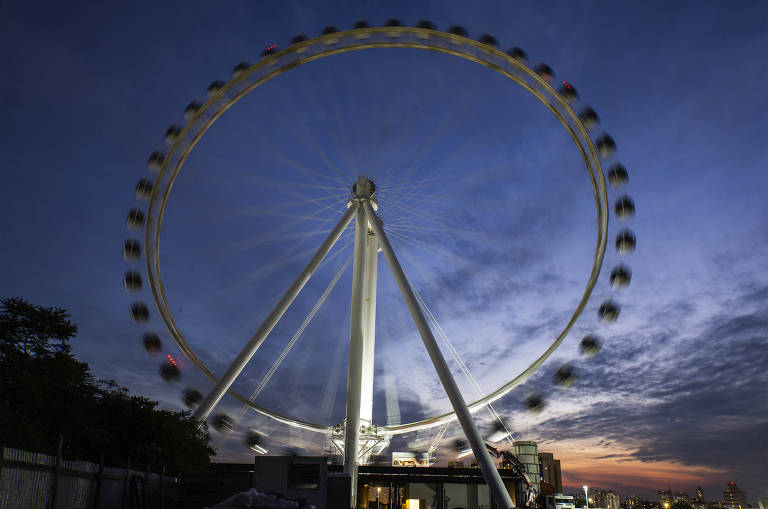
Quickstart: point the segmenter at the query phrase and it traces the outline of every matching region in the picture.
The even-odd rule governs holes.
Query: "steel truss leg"
[[[381,248],[430,357],[475,456],[486,481],[498,506],[505,509],[513,508],[514,504],[505,488],[497,469],[474,422],[467,406],[450,371],[412,290],[374,210],[369,201],[364,201],[362,205],[372,228],[379,241]]]
[[[358,202],[351,202],[350,206],[298,276],[285,293],[246,345],[229,366],[224,374],[194,412],[193,417],[200,421],[204,421],[223,396],[263,342],[278,322],[346,228],[354,215],[361,211]]]
[[[357,465],[359,446],[361,398],[363,362],[364,316],[364,295],[365,287],[367,226],[368,221],[364,209],[359,206],[356,216],[353,262],[353,278],[351,300],[350,339],[347,392],[345,432],[344,472],[350,477],[351,488],[350,495],[350,507],[354,509],[357,492]]]

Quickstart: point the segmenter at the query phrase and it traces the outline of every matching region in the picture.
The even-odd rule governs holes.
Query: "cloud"
[[[690,492],[698,482],[711,493],[722,488],[725,477],[738,475],[741,485],[757,494],[764,462],[759,447],[768,435],[768,372],[763,354],[768,346],[768,316],[764,311],[768,302],[765,288],[743,288],[735,280],[730,287],[728,300],[741,305],[739,314],[716,313],[703,317],[695,313],[697,307],[688,300],[650,303],[643,312],[647,326],[630,334],[612,337],[597,358],[589,364],[581,363],[581,376],[574,388],[551,394],[549,408],[531,422],[528,434],[556,448],[565,459],[563,469],[575,485],[588,478],[595,482],[626,482],[628,487],[649,490],[669,484]],[[552,368],[539,372],[530,385],[545,381]],[[591,460],[585,461],[573,453],[579,447]],[[614,466],[619,470],[609,475],[606,463]],[[512,424],[523,424],[523,419],[512,418]],[[514,411],[505,399],[504,410]],[[605,471],[604,480],[596,473]]]

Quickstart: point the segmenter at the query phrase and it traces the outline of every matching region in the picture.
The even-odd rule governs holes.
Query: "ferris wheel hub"
[[[378,206],[375,193],[376,193],[376,187],[373,181],[365,175],[360,175],[352,187],[352,192],[349,200],[347,204],[347,208],[351,207],[352,202],[356,201],[360,202],[365,201],[370,201],[375,211],[378,210]]]
[[[352,192],[353,198],[357,199],[362,200],[370,199],[374,197],[376,188],[374,183],[365,175],[360,175],[355,183],[352,187]]]

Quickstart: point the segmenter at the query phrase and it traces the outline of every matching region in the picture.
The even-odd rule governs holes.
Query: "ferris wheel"
[[[127,217],[127,228],[144,232],[143,239],[129,238],[124,244],[123,257],[131,263],[144,259],[148,285],[163,323],[186,360],[197,368],[214,386],[205,396],[197,389],[187,387],[182,399],[194,409],[194,417],[204,422],[226,394],[248,408],[275,421],[299,429],[328,435],[344,457],[345,471],[352,476],[354,499],[357,465],[386,446],[391,436],[443,425],[458,420],[496,500],[512,505],[471,414],[487,407],[530,378],[561,345],[586,307],[600,276],[608,242],[610,211],[622,222],[634,217],[634,201],[624,193],[610,201],[603,165],[608,164],[607,180],[612,188],[620,191],[628,181],[627,170],[614,159],[616,144],[610,136],[596,132],[600,121],[594,109],[580,104],[576,89],[566,81],[556,86],[553,69],[543,64],[528,67],[526,53],[516,47],[504,53],[490,34],[473,39],[458,25],[441,32],[427,21],[410,28],[390,19],[383,27],[372,27],[362,21],[346,32],[329,26],[315,39],[297,35],[284,50],[270,44],[256,64],[238,63],[229,81],[214,81],[208,88],[205,102],[191,102],[184,111],[185,125],[172,125],[165,133],[166,152],[152,152],[147,165],[154,178],[141,178],[136,188],[136,199],[148,202],[146,208],[132,207]],[[581,155],[594,202],[596,233],[588,276],[575,305],[546,346],[526,367],[489,392],[481,390],[407,272],[395,244],[400,236],[397,220],[389,222],[387,207],[430,219],[435,198],[433,181],[407,185],[405,177],[376,176],[374,167],[352,176],[324,157],[328,174],[292,162],[304,182],[291,182],[292,191],[322,212],[321,226],[302,237],[315,243],[306,251],[289,253],[304,264],[284,287],[264,289],[272,302],[269,312],[222,374],[210,368],[185,335],[167,295],[159,242],[168,204],[181,171],[210,129],[227,111],[273,79],[308,64],[339,55],[400,48],[445,55],[485,67],[529,93],[553,115]],[[349,360],[344,424],[331,425],[272,410],[254,402],[350,266],[352,274],[349,314]],[[382,255],[453,409],[407,423],[376,424],[373,416],[375,339],[377,331],[377,288],[379,284],[379,252]],[[346,253],[347,257],[250,396],[231,387],[311,279],[331,258]],[[435,336],[440,339],[476,390],[478,398],[466,403]],[[636,242],[633,231],[623,228],[616,232],[614,247],[621,257],[634,251]],[[631,271],[621,262],[610,271],[610,284],[615,291],[630,285]],[[621,306],[609,297],[596,308],[600,321],[611,322],[617,320]],[[135,300],[130,307],[131,318],[143,326],[150,321],[150,309],[146,302]],[[124,274],[124,286],[130,293],[142,290],[144,277],[134,266]],[[576,380],[574,367],[564,363],[555,374],[555,383],[566,387]],[[156,353],[163,349],[158,331],[146,330],[142,339],[145,350]],[[592,332],[583,337],[580,348],[587,357],[597,353],[602,341]],[[162,363],[161,374],[167,380],[179,379],[180,369],[171,355]],[[308,196],[312,191],[342,188],[341,199],[326,200],[329,195]],[[217,428],[232,427],[233,421],[222,413],[212,417]],[[543,398],[533,393],[525,401],[531,410],[542,406]],[[263,452],[258,435],[250,435],[250,447]],[[386,199],[389,187],[402,193],[398,199]],[[421,208],[417,211],[402,202],[409,198]],[[440,256],[440,247],[422,246]],[[438,234],[449,237],[454,230],[447,228]],[[292,234],[281,231],[283,239]]]

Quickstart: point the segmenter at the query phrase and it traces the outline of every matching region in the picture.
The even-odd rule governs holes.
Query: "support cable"
[[[340,278],[351,262],[353,256],[350,256],[333,278],[328,286],[292,337],[275,362],[270,368],[260,383],[248,398],[252,403],[270,380],[282,362],[302,335],[306,328],[322,306]],[[244,405],[244,409],[249,408]]]
[[[357,213],[360,203],[353,202],[295,280],[283,295],[259,328],[249,341],[218,380],[213,388],[198,406],[192,416],[197,420],[202,421],[206,419],[208,415],[227,391],[240,373],[272,330],[326,256],[348,225],[352,218]]]
[[[443,343],[447,346],[453,357],[479,397],[481,398],[486,395],[483,391],[443,329],[409,278],[408,282],[411,286],[418,301],[425,313],[427,317],[433,325]],[[500,423],[506,434],[505,438],[510,445],[513,445],[510,432],[500,415],[490,402],[486,406],[493,419]],[[439,433],[435,440],[438,442],[442,437]],[[435,450],[437,446],[435,443]]]
[[[287,356],[300,338],[307,327],[325,302],[340,278],[351,262],[352,257],[350,256],[333,278],[326,289],[305,318],[304,320],[276,360],[267,372],[259,384],[250,395],[248,400],[253,403],[270,380],[282,362]],[[234,424],[235,427],[243,418],[249,407],[250,406],[244,404],[240,410]]]

